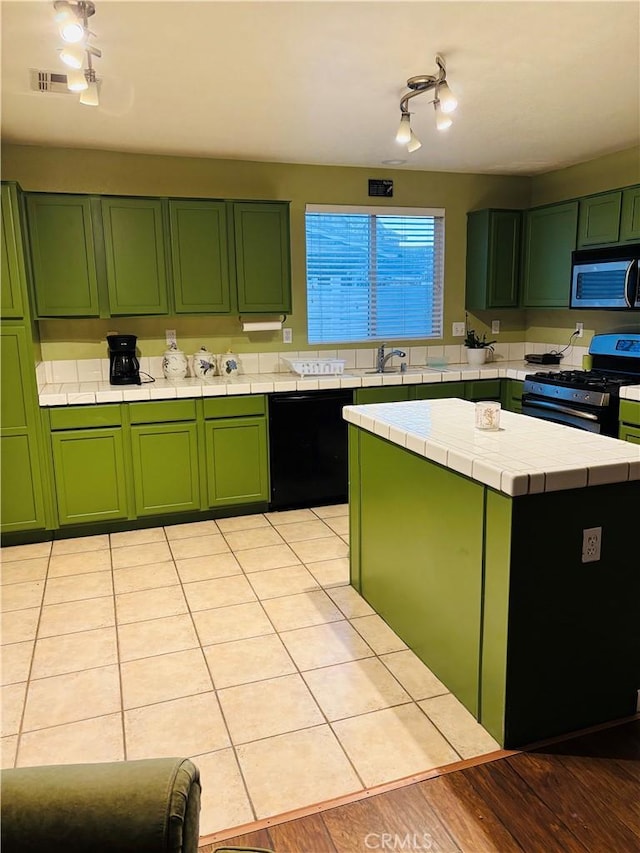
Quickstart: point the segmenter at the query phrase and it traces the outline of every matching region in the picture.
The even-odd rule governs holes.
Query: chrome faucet
[[[385,351],[386,343],[382,343],[378,348],[376,362],[376,373],[383,373],[387,362],[392,356],[396,355],[401,358],[405,358],[407,354],[403,351],[396,348],[385,355]]]

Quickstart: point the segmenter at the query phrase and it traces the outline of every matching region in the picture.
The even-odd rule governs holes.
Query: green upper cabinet
[[[617,243],[619,238],[622,196],[622,192],[613,192],[580,199],[579,204],[578,238],[577,243],[578,248],[582,248],[606,244]]]
[[[503,210],[489,209],[469,213],[467,217],[466,294],[465,306],[468,310],[517,307],[519,295],[518,291],[521,230],[521,213],[517,210]]]
[[[230,292],[226,206],[225,202],[180,200],[172,199],[169,205],[174,302],[176,313],[188,313],[229,314],[232,308]]]
[[[90,197],[78,195],[32,193],[27,196],[27,214],[35,292],[36,312],[38,317],[71,317],[76,316],[99,317],[98,290]]]
[[[233,202],[238,313],[291,313],[290,249],[289,226],[289,204],[284,202]]]
[[[571,270],[571,253],[575,249],[578,217],[578,201],[563,203],[529,210],[525,217],[522,294],[523,307],[530,308],[568,307]]]
[[[22,253],[19,243],[18,208],[17,188],[4,183],[1,188],[1,208],[2,218],[0,239],[1,247],[0,294],[0,309],[2,318],[20,318],[24,316],[24,311],[22,295],[23,291],[24,271]]]
[[[623,191],[622,198],[620,230],[620,242],[640,241],[640,187],[634,187]]]
[[[163,202],[158,199],[108,197],[101,200],[103,222],[110,311],[111,315],[160,315],[168,313],[166,251],[164,233]]]
[[[38,413],[34,400],[36,392],[32,358],[29,354],[27,331],[22,327],[3,324],[0,333],[1,351],[0,355],[1,435],[1,456],[0,477],[1,489],[0,504],[2,533],[41,528],[45,527],[44,497],[38,447]]]

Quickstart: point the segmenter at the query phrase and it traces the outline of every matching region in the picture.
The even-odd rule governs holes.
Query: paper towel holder
[[[246,332],[273,331],[280,331],[287,318],[287,315],[282,314],[278,320],[255,320],[257,321],[244,320],[240,314],[239,319],[242,326],[242,330]]]

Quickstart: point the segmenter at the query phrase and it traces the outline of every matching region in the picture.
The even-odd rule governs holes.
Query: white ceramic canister
[[[224,377],[228,378],[238,375],[239,367],[238,357],[230,351],[229,351],[219,357],[219,374]]]
[[[203,345],[199,351],[194,354],[192,358],[192,375],[196,378],[204,380],[210,379],[216,375],[216,359],[214,355],[206,349]]]
[[[174,345],[172,345],[164,352],[162,366],[163,374],[166,379],[175,380],[186,378],[188,367],[188,363],[186,355]]]

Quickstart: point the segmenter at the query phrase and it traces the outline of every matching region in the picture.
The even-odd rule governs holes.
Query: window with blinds
[[[438,338],[442,336],[444,253],[444,209],[428,209],[330,207],[322,205],[308,205],[306,210],[307,303],[308,343],[340,343],[403,338]]]

